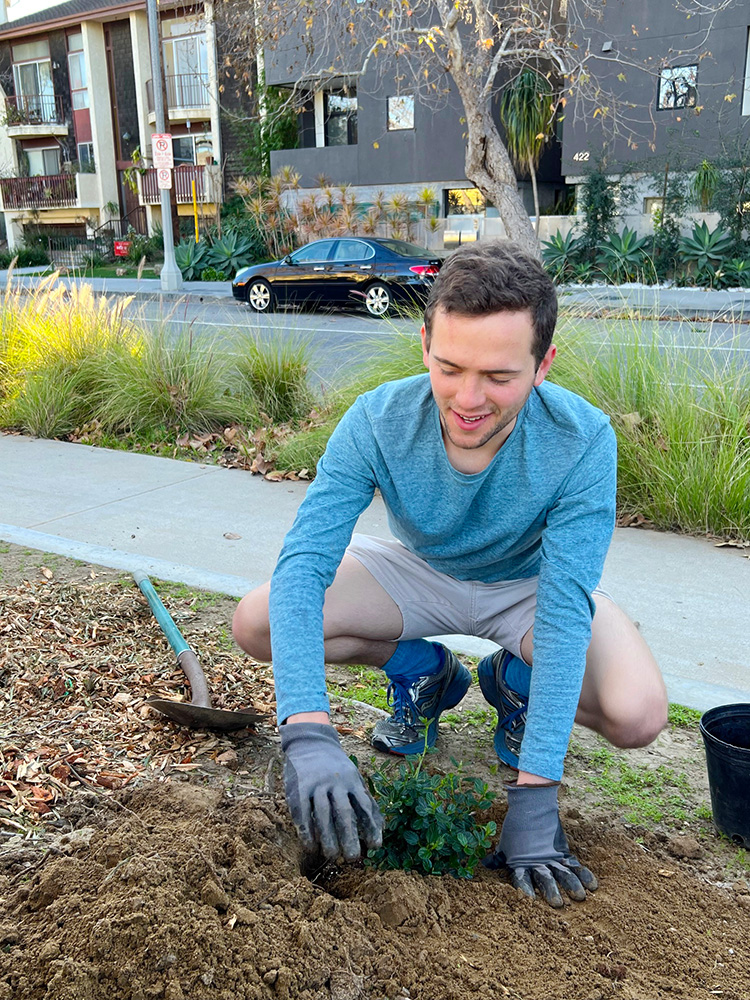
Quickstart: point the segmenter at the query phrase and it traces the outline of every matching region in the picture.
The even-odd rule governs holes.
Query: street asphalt
[[[307,488],[303,482],[270,482],[249,472],[61,442],[0,433],[0,540],[126,571],[144,569],[149,575],[239,597],[271,575],[284,537]],[[750,550],[716,546],[711,540],[638,529],[616,529],[601,583],[639,625],[664,671],[671,700],[703,710],[718,704],[750,701],[750,645],[747,638],[748,605],[750,601]],[[378,497],[360,519],[357,530],[390,538],[385,509]],[[495,647],[474,637],[450,637],[450,646],[477,655]]]

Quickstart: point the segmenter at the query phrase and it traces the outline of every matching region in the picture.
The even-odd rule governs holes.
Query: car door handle
[[[313,270],[316,271],[322,271],[326,269],[322,266],[318,267],[314,267]]]
[[[370,265],[360,265],[360,269],[363,270],[370,270],[372,266]]]

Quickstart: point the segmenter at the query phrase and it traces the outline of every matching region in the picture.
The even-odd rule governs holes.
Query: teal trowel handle
[[[153,613],[175,654],[179,657],[182,652],[189,651],[190,647],[185,640],[174,621],[162,602],[146,574],[141,571],[136,571],[132,575],[140,590],[146,598]]]

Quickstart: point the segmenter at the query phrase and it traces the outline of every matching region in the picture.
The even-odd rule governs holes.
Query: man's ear
[[[534,380],[534,386],[539,386],[544,380],[549,370],[556,355],[556,346],[552,344],[537,368]]]
[[[423,354],[423,362],[425,367],[429,368],[429,352],[427,347],[426,336],[426,329],[423,323],[420,332],[422,342]]]

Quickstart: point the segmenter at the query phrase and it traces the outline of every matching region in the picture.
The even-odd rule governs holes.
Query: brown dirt
[[[140,738],[164,748],[160,768],[138,773],[121,789],[101,788],[94,780],[62,781],[48,813],[31,812],[13,799],[0,815],[0,1000],[182,1000],[266,1000],[447,1000],[513,998],[528,1000],[650,1000],[663,997],[745,1000],[750,996],[750,890],[741,854],[721,844],[692,807],[705,801],[705,779],[699,780],[699,739],[693,730],[670,729],[650,751],[626,759],[658,769],[666,763],[696,779],[677,814],[647,824],[622,821],[625,811],[590,782],[598,744],[579,731],[565,782],[563,814],[573,847],[600,878],[601,888],[585,902],[556,911],[521,897],[494,873],[482,869],[473,881],[329,865],[317,868],[302,859],[279,792],[278,740],[271,728],[226,738],[188,766],[180,763],[186,747],[195,747],[197,735],[142,716],[138,701],[120,702],[121,724],[112,728],[94,711],[86,740],[115,757],[126,747],[138,755]],[[58,608],[79,588],[99,588],[88,567],[57,562],[52,580],[38,573],[45,559],[11,548],[0,556],[2,589],[52,587]],[[488,729],[460,720],[444,732],[433,766],[450,766],[451,755],[498,790],[503,776],[488,761]],[[170,604],[190,642],[207,644],[209,630],[228,624],[233,601],[201,602],[179,596]],[[337,719],[345,746],[368,768],[373,762],[362,739],[373,713],[343,704]],[[146,636],[145,667],[160,680],[145,620],[138,610],[117,620],[135,650],[120,692],[131,690],[142,636]],[[253,702],[252,672],[236,653],[225,660],[209,656],[213,671],[231,672],[245,687],[245,703]],[[64,752],[64,737],[26,731],[23,751],[32,757],[43,744]],[[47,695],[49,712],[57,719],[67,694]],[[31,633],[27,670],[49,668],[34,652]],[[104,575],[109,598],[118,597],[118,574]],[[8,643],[0,619],[0,675]],[[0,750],[9,746],[6,716],[0,730]],[[11,722],[16,736],[27,723],[21,712]],[[117,693],[117,676],[110,673],[108,694]],[[480,709],[481,700],[469,699],[465,712]],[[67,660],[67,673],[75,682],[76,667]],[[34,716],[33,687],[26,708]]]

